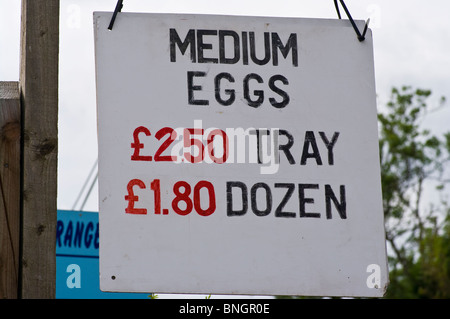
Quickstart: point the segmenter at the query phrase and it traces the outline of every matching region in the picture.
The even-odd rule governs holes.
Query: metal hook
[[[343,0],[339,0],[354,29],[357,35],[358,40],[361,42],[365,40],[365,35],[367,31],[370,20],[370,18],[367,20],[362,34],[361,34],[348,9]],[[341,19],[341,15],[339,10],[339,6],[338,5],[337,0],[334,0],[334,2],[338,16],[339,19]]]
[[[108,28],[110,30],[112,30],[116,17],[118,12],[121,12],[123,5],[123,0],[118,0],[113,14],[109,25]]]

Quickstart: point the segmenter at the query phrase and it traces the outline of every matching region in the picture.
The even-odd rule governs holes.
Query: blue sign
[[[92,212],[70,211],[58,210],[57,215],[56,244],[56,299],[149,299],[152,293],[124,293],[102,292],[99,287],[99,228],[98,213]]]

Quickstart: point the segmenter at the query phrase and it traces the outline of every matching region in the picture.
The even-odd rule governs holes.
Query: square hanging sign
[[[100,284],[103,291],[170,293],[276,295],[355,296],[380,297],[385,293],[388,279],[380,174],[372,36],[370,29],[364,42],[359,42],[347,20],[172,14],[119,13],[112,30],[108,30],[112,12],[95,12],[94,16],[99,158]]]

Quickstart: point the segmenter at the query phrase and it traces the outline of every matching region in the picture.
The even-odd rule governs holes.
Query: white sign
[[[388,279],[380,178],[372,40],[370,30],[364,42],[359,42],[349,22],[337,20],[228,16],[120,13],[111,32],[108,28],[112,13],[94,13],[97,83],[99,160],[100,276],[101,289],[105,291],[175,293],[346,296],[383,296]]]

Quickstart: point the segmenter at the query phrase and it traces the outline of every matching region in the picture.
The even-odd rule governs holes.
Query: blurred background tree
[[[450,204],[449,200],[450,170],[450,132],[444,134],[440,137],[431,134],[430,130],[421,128],[427,114],[438,110],[445,105],[445,97],[441,98],[437,106],[432,108],[429,99],[432,91],[405,86],[401,88],[392,88],[390,99],[385,108],[380,106],[378,115],[381,176],[388,257],[390,276],[390,281],[385,298],[450,298]],[[278,296],[278,298],[293,298],[290,296]],[[299,297],[303,298],[321,298],[319,297]]]
[[[446,166],[450,161],[450,132],[440,137],[431,134],[429,130],[421,129],[421,123],[428,112],[438,109],[445,104],[445,99],[441,98],[440,105],[431,110],[429,100],[431,90],[414,89],[407,86],[393,89],[385,110],[378,115],[380,134],[379,138],[384,212],[386,227],[386,237],[389,257],[390,283],[385,298],[450,298],[450,206],[448,201],[448,185],[450,181],[446,175]]]

